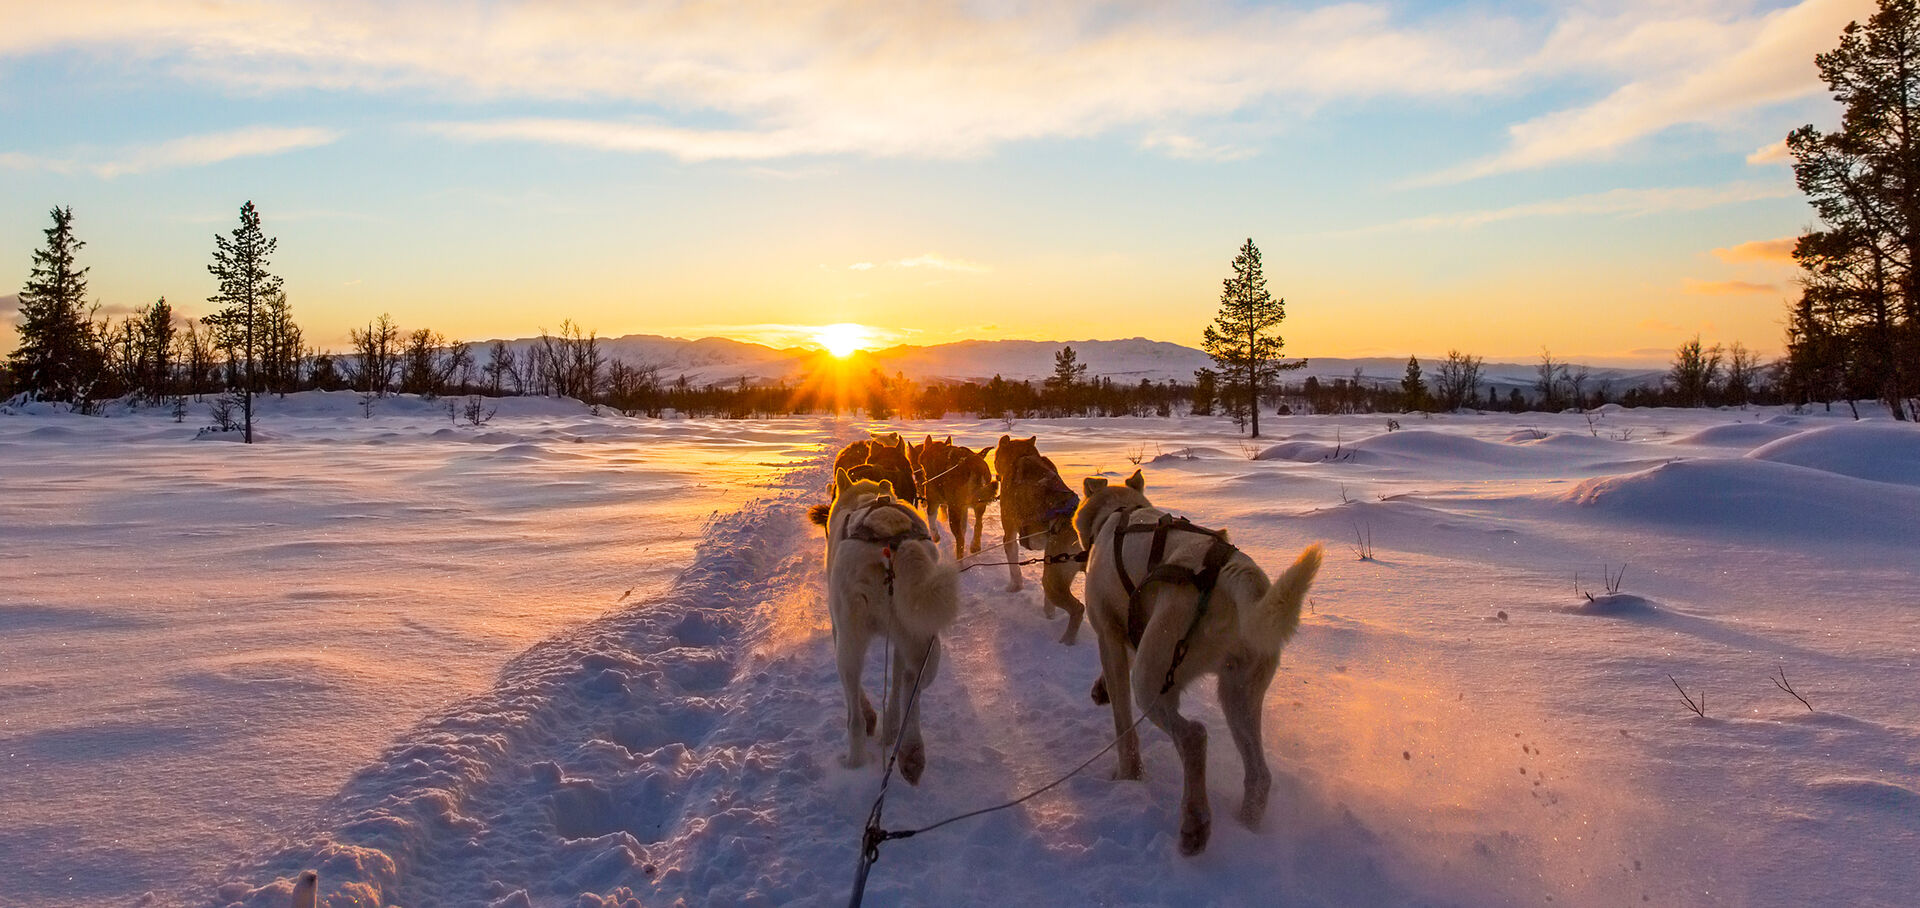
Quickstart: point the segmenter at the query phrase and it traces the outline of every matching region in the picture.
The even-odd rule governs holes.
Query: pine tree
[[[19,345],[9,358],[16,388],[46,400],[70,402],[86,407],[104,368],[103,353],[95,346],[91,312],[85,306],[87,268],[76,267],[75,253],[86,244],[73,236],[71,208],[51,209],[52,226],[44,230],[47,246],[32,253],[33,268],[19,295]]]
[[[1416,357],[1410,356],[1406,372],[1401,385],[1405,409],[1411,411],[1425,409],[1427,392],[1423,379],[1420,365]]]
[[[1282,371],[1305,367],[1307,360],[1281,364],[1279,358],[1285,341],[1273,331],[1285,317],[1284,299],[1274,299],[1267,289],[1258,248],[1249,237],[1232,263],[1233,275],[1223,280],[1220,309],[1213,323],[1203,332],[1203,348],[1215,361],[1226,386],[1223,400],[1231,400],[1230,411],[1245,410],[1251,417],[1251,437],[1259,437],[1259,400],[1262,392]]]
[[[141,383],[150,401],[157,405],[172,393],[174,367],[172,353],[176,333],[172,310],[165,298],[161,297],[152,305],[139,311],[135,327],[138,340]]]
[[[268,310],[275,298],[284,296],[282,279],[268,272],[269,258],[277,248],[277,239],[266,237],[261,230],[259,214],[250,200],[240,208],[239,223],[229,238],[215,234],[216,250],[207,271],[219,280],[220,291],[207,299],[222,308],[203,319],[223,340],[223,345],[238,359],[231,362],[242,405],[244,440],[250,444],[253,440],[254,397],[261,384],[260,360],[267,334]]]

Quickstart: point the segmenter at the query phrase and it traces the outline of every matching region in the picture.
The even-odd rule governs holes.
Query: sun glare
[[[864,326],[852,323],[839,323],[821,327],[814,335],[814,342],[836,357],[844,358],[861,349],[868,339],[868,331]]]

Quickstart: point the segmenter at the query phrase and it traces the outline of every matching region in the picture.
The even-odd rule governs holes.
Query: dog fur
[[[1018,440],[1004,434],[994,449],[994,470],[998,478],[1005,561],[1019,562],[1018,546],[1041,551],[1048,557],[1077,555],[1082,549],[1068,518],[1046,519],[1049,511],[1072,513],[1079,500],[1061,478],[1053,462],[1037,451],[1036,436]],[[1057,609],[1065,611],[1069,622],[1059,642],[1074,645],[1086,609],[1072,591],[1073,577],[1083,568],[1079,563],[1070,560],[1042,565],[1043,614],[1051,619]],[[1009,563],[1009,592],[1019,592],[1024,585],[1020,565]]]
[[[851,443],[836,455],[834,466],[836,474],[843,469],[851,471],[860,465],[870,465],[873,469],[871,477],[888,481],[894,490],[894,495],[910,504],[919,500],[914,466],[910,460],[908,446],[897,432],[878,435]]]
[[[915,688],[923,694],[937,672],[940,660],[938,633],[956,617],[958,609],[957,570],[954,562],[941,560],[937,545],[929,539],[906,539],[893,548],[852,535],[862,524],[879,537],[928,529],[924,517],[909,506],[884,506],[894,498],[888,482],[856,479],[842,469],[836,472],[835,495],[827,517],[827,595],[839,672],[846,698],[848,751],[844,764],[851,768],[865,764],[867,735],[873,731],[874,711],[860,683],[865,653],[876,635],[890,640],[893,657],[887,673],[890,689],[878,739],[884,748],[899,738],[899,764],[903,778],[916,785],[926,764]],[[890,559],[895,575],[890,596],[885,573]],[[915,700],[913,709],[904,709],[910,696]]]
[[[969,509],[974,517],[970,553],[980,552],[985,510],[997,495],[997,486],[984,455],[990,448],[977,452],[952,442],[952,436],[937,441],[928,435],[921,444],[909,446],[909,459],[915,467],[920,491],[934,539],[940,541],[939,517],[942,510],[946,512],[948,526],[953,537],[955,560],[965,557],[969,552],[963,548]]]
[[[1141,777],[1140,747],[1130,708],[1134,703],[1175,742],[1185,773],[1179,848],[1188,856],[1204,850],[1211,832],[1211,814],[1205,779],[1207,732],[1203,724],[1180,715],[1181,691],[1200,675],[1215,674],[1221,708],[1245,769],[1240,821],[1256,829],[1267,807],[1271,778],[1261,742],[1261,712],[1283,648],[1299,626],[1302,605],[1323,558],[1320,544],[1312,545],[1274,582],[1245,553],[1235,552],[1220,573],[1205,614],[1194,624],[1199,596],[1192,586],[1166,582],[1147,584],[1138,594],[1148,619],[1137,649],[1127,636],[1130,599],[1115,567],[1122,558],[1135,581],[1147,575],[1151,533],[1128,534],[1117,552],[1112,537],[1115,526],[1153,522],[1166,512],[1153,507],[1144,493],[1145,479],[1138,470],[1118,487],[1097,476],[1084,481],[1085,497],[1073,519],[1079,542],[1090,551],[1086,597],[1101,656],[1102,675],[1093,692],[1097,703],[1107,691],[1119,740],[1116,780]],[[1197,569],[1210,540],[1200,534],[1175,532],[1168,535],[1164,561]],[[1188,652],[1177,668],[1172,690],[1161,693],[1177,644],[1185,636]]]

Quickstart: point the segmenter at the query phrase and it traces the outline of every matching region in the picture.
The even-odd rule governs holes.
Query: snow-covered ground
[[[871,426],[990,444],[1003,430],[987,423],[693,422],[596,417],[568,404],[509,400],[491,426],[455,429],[430,406],[400,400],[363,419],[354,400],[298,395],[264,417],[266,444],[204,442],[160,415],[0,417],[0,905],[282,904],[297,870],[319,868],[324,905],[838,904],[846,899],[878,770],[840,768],[843,711],[821,599],[819,533],[802,515],[824,485],[830,451]],[[1109,782],[1112,757],[1027,804],[883,846],[867,892],[873,904],[1696,905],[1909,905],[1920,888],[1920,596],[1920,428],[1820,413],[1607,410],[1594,423],[1577,414],[1405,416],[1285,417],[1256,445],[1215,419],[1023,421],[1071,481],[1144,468],[1154,501],[1217,527],[1271,569],[1316,539],[1331,553],[1267,704],[1266,747],[1276,775],[1272,810],[1257,834],[1231,822],[1240,773],[1207,684],[1188,693],[1188,711],[1211,723],[1215,837],[1205,855],[1182,859],[1174,847],[1179,774],[1170,743],[1145,728],[1145,783]],[[1087,700],[1096,647],[1058,645],[1036,589],[1006,594],[1004,567],[963,574],[963,609],[924,707],[929,763],[921,786],[892,785],[886,825],[909,827],[1010,798],[1053,779],[1110,741],[1111,719]],[[1673,682],[1706,701],[1704,719],[1687,711]],[[1812,711],[1770,681],[1781,669]],[[1625,567],[1619,596],[1602,575]]]

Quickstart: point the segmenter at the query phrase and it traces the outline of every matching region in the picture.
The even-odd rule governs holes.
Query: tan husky
[[[1196,527],[1152,506],[1144,494],[1145,479],[1138,470],[1119,487],[1095,476],[1084,481],[1085,498],[1074,518],[1075,533],[1090,553],[1086,594],[1104,672],[1092,691],[1096,702],[1110,700],[1120,747],[1115,779],[1139,779],[1142,762],[1129,699],[1174,740],[1183,764],[1184,780],[1180,850],[1190,855],[1204,850],[1211,832],[1211,814],[1205,781],[1207,732],[1204,725],[1179,714],[1180,692],[1199,675],[1216,674],[1221,708],[1244,767],[1245,781],[1239,820],[1255,829],[1265,811],[1272,778],[1262,748],[1260,724],[1265,695],[1278,666],[1281,649],[1298,628],[1302,606],[1323,557],[1319,544],[1309,546],[1275,582],[1227,541],[1226,534]]]
[[[915,466],[918,486],[935,540],[940,540],[939,519],[942,509],[946,512],[948,526],[954,538],[955,560],[965,557],[969,552],[963,547],[969,509],[974,517],[970,553],[980,552],[985,509],[996,497],[997,487],[983,453],[953,443],[950,435],[944,440],[935,440],[928,436],[922,444],[910,446],[909,459]]]
[[[1068,613],[1068,625],[1059,642],[1075,644],[1085,608],[1072,591],[1072,582],[1082,565],[1072,559],[1083,550],[1073,532],[1071,518],[1079,502],[1050,459],[1038,453],[1035,437],[1016,439],[1004,434],[994,449],[994,469],[998,478],[1004,551],[1009,570],[1008,592],[1019,592],[1024,584],[1019,564],[1017,545],[1042,552],[1049,560],[1041,566],[1044,613],[1050,619],[1058,608]]]
[[[868,465],[870,477],[887,480],[893,488],[895,496],[911,504],[919,500],[914,467],[910,460],[908,446],[897,432],[879,435],[853,442],[836,454],[834,465],[836,473],[843,469],[854,471],[857,466]],[[856,472],[855,479],[863,478]]]
[[[871,733],[875,714],[860,682],[865,654],[874,636],[890,641],[893,658],[888,670],[889,691],[879,736],[883,748],[900,738],[899,764],[903,778],[916,785],[926,764],[917,708],[941,661],[937,633],[954,619],[958,612],[957,569],[952,561],[942,561],[921,513],[895,499],[887,481],[857,480],[844,470],[836,471],[835,496],[826,516],[828,601],[838,665],[847,705],[848,768],[865,764],[867,735]],[[914,709],[904,708],[912,697]]]

